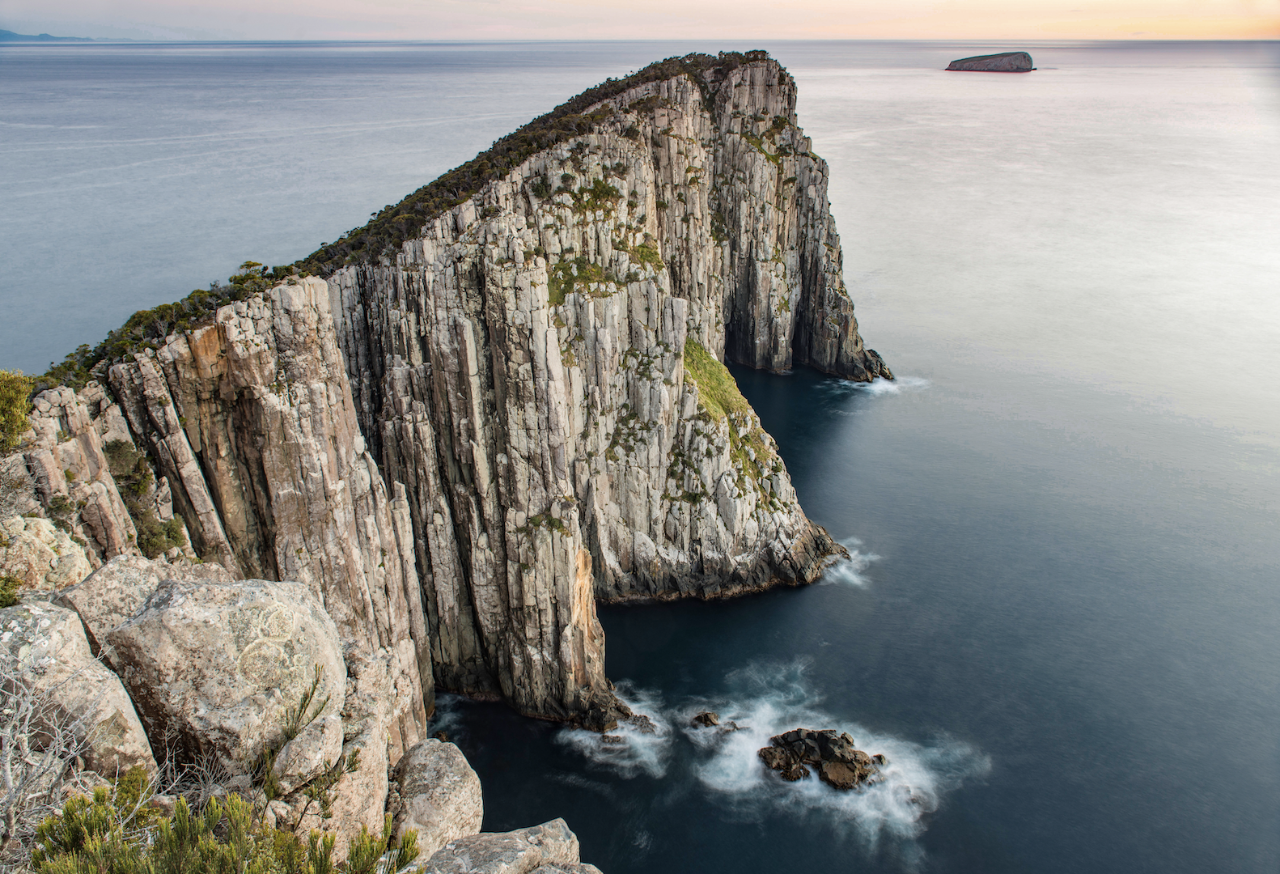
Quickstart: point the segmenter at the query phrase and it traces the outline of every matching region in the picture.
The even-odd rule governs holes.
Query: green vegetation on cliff
[[[744,414],[752,412],[750,405],[740,392],[732,375],[724,364],[717,359],[704,347],[693,339],[687,339],[684,348],[684,357],[686,378],[691,378],[697,386],[700,403],[710,415],[722,420],[731,414]]]
[[[18,371],[0,370],[0,455],[8,454],[17,448],[19,437],[28,429],[28,415],[30,408],[28,397],[32,388],[32,380]]]

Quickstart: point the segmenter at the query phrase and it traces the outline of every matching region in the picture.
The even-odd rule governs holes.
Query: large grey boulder
[[[162,559],[151,560],[139,555],[123,555],[112,559],[77,584],[59,592],[53,602],[77,612],[84,623],[88,640],[95,654],[101,653],[101,642],[108,632],[124,624],[139,610],[165,579],[230,583],[234,580],[229,572],[219,564],[182,562],[172,564]]]
[[[156,762],[135,708],[117,676],[92,656],[79,619],[74,612],[42,603],[30,603],[0,610],[0,671],[5,679],[5,694],[36,694],[54,704],[42,729],[51,730],[54,722],[64,726],[74,725],[74,738],[86,744],[82,755],[88,768],[106,777],[115,777],[138,765],[155,774]]]
[[[296,707],[318,674],[320,680],[315,702],[326,702],[320,715],[340,712],[344,702],[346,678],[341,642],[333,621],[307,587],[297,583],[250,580],[227,583],[166,579],[129,621],[105,634],[112,662],[136,704],[152,738],[172,732],[184,753],[211,752],[227,767],[240,772],[270,743],[281,737],[286,708]]]
[[[13,516],[0,523],[0,575],[11,576],[20,580],[24,589],[39,590],[56,589],[78,583],[91,573],[92,567],[82,547],[47,519]]]
[[[562,818],[538,826],[502,833],[482,833],[451,842],[428,858],[413,865],[407,870],[423,874],[555,874],[602,874],[597,867],[579,862],[579,842]]]
[[[415,745],[402,757],[395,770],[394,778],[399,797],[396,825],[397,835],[411,829],[416,830],[422,855],[428,857],[450,841],[480,833],[483,817],[483,805],[480,779],[456,745],[435,739],[426,739]]]

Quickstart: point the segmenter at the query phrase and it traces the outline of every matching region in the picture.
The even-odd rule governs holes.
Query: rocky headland
[[[201,761],[223,775],[221,787],[252,799],[279,828],[336,830],[344,847],[385,819],[418,832],[421,870],[533,870],[582,871],[573,834],[559,821],[502,836],[480,836],[480,784],[455,746],[426,737],[437,689],[506,701],[523,713],[607,731],[631,715],[606,679],[597,601],[720,597],[813,581],[841,548],[803,513],[773,441],[738,390],[724,362],[782,371],[801,364],[856,381],[893,376],[859,337],[827,195],[827,167],[797,125],[795,80],[763,52],[672,59],[584,93],[295,266],[270,270],[248,262],[232,283],[135,317],[101,346],[52,373],[76,376],[37,395],[20,452],[2,459],[0,573],[18,582],[22,603],[0,611],[0,663],[9,682],[48,697],[79,745],[74,768],[108,780],[134,764],[153,774],[168,761]]]
[[[1015,73],[1031,71],[1035,69],[1030,55],[1025,52],[1005,52],[994,54],[970,57],[952,61],[946,69],[950,71],[1011,72]]]

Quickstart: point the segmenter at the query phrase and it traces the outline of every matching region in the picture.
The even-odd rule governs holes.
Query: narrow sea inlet
[[[609,678],[657,730],[620,732],[622,743],[518,716],[504,706],[442,697],[436,722],[464,751],[485,785],[485,830],[508,830],[563,816],[582,841],[582,858],[606,871],[1274,872],[1280,864],[1280,388],[1280,306],[1274,292],[1280,269],[1280,51],[1276,44],[1036,45],[796,43],[765,46],[798,80],[800,123],[830,167],[830,193],[861,331],[899,378],[860,386],[804,369],[781,375],[735,367],[732,374],[777,443],[805,512],[851,550],[818,584],[732,600],[601,608]],[[95,342],[136,309],[175,299],[246,260],[288,264],[582,88],[672,54],[756,46],[629,44],[112,46],[0,48],[0,140],[9,168],[0,184],[2,366],[37,371],[81,342]],[[800,726],[848,731],[863,749],[889,758],[883,783],[840,796],[814,779],[784,785],[755,758],[771,734]],[[1015,78],[945,74],[947,60],[1007,48],[1030,50],[1038,70]],[[735,733],[693,728],[691,716],[709,708],[741,726]]]

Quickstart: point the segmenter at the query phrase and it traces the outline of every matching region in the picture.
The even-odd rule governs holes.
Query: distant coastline
[[[94,38],[53,36],[47,33],[43,33],[36,35],[19,34],[8,30],[0,29],[0,43],[35,43],[68,42],[80,43],[87,42],[131,42],[132,40],[113,38]]]

